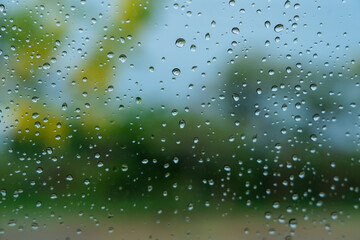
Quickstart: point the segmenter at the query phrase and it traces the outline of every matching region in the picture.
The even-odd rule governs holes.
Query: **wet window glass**
[[[0,2],[0,239],[264,239],[357,239],[360,234],[359,195],[360,147],[360,65],[359,0],[316,1],[272,0],[249,1],[181,0],[77,0],[73,1],[5,0]]]

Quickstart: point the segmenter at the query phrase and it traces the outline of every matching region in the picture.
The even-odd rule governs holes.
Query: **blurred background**
[[[332,1],[205,1],[109,0],[23,1],[5,0],[0,3],[0,130],[0,198],[0,239],[356,239],[360,233],[356,227],[359,223],[360,119],[359,43],[360,2],[354,0]]]

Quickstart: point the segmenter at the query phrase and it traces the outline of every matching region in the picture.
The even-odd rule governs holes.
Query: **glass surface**
[[[149,0],[78,0],[74,1],[4,0],[0,5],[0,239],[273,239],[356,239],[360,236],[359,193],[360,177],[360,82],[359,78],[360,34],[360,0],[281,1]]]

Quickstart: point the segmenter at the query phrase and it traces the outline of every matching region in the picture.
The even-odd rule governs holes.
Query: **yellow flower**
[[[37,23],[30,17],[25,14],[23,15],[14,15],[14,27],[9,29],[2,38],[6,39],[11,48],[14,53],[14,57],[11,58],[11,64],[17,74],[23,78],[27,79],[39,69],[48,67],[57,55],[55,53],[57,49],[65,29],[62,27],[58,27],[55,22],[49,21],[42,21]]]
[[[66,122],[62,119],[58,113],[55,113],[50,110],[50,107],[39,105],[39,103],[35,103],[28,101],[21,101],[18,108],[14,111],[16,131],[15,138],[17,138],[18,142],[27,144],[28,143],[42,146],[51,147],[55,147],[61,145],[66,142],[68,134],[68,127]]]
[[[143,0],[138,1],[129,0],[125,1],[121,12],[117,13],[114,21],[114,25],[108,30],[105,38],[102,36],[96,43],[100,43],[94,47],[94,52],[90,53],[88,59],[85,63],[75,75],[74,78],[81,90],[86,92],[94,90],[96,88],[101,88],[102,90],[108,86],[113,80],[113,71],[120,62],[117,58],[123,53],[128,51],[129,38],[133,38],[143,25],[149,14],[149,4]]]

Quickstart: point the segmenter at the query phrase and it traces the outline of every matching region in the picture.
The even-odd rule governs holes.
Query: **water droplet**
[[[232,29],[232,33],[235,34],[239,34],[240,32],[239,28],[235,27],[233,28]]]
[[[122,164],[121,169],[123,172],[129,171],[128,170],[128,165],[124,164]]]
[[[194,207],[193,203],[189,203],[188,206],[188,211],[191,211],[195,208]]]
[[[270,218],[271,220],[271,213],[269,212],[265,212],[265,218],[269,220]]]
[[[288,107],[287,104],[283,104],[281,108],[282,108],[283,111],[286,111]]]
[[[47,154],[52,154],[53,150],[51,147],[48,147],[46,150]]]
[[[175,156],[173,159],[173,162],[176,164],[180,163],[179,162],[179,158]]]
[[[36,113],[36,112],[32,114],[32,118],[35,119],[39,117],[39,113]]]
[[[66,103],[63,103],[62,106],[62,110],[65,110],[63,111],[67,110],[68,107]]]
[[[232,97],[234,101],[239,101],[240,100],[240,96],[238,94],[234,93],[233,92]]]
[[[112,52],[108,52],[107,55],[108,58],[113,58],[114,57],[114,53]]]
[[[205,40],[210,40],[210,33],[206,33],[205,36]]]
[[[273,208],[278,209],[280,207],[280,203],[276,201],[273,203]]]
[[[289,8],[291,4],[289,0],[287,0],[284,5],[285,8]]]
[[[282,24],[278,24],[274,27],[274,31],[278,33],[284,30],[284,26]]]
[[[181,72],[179,68],[175,68],[172,70],[172,74],[175,76],[181,75],[180,74]]]
[[[179,127],[183,129],[183,127],[184,129],[186,124],[185,120],[180,120],[179,123]]]
[[[178,38],[175,43],[176,46],[180,48],[184,47],[186,42],[183,38]]]
[[[226,172],[230,172],[231,171],[231,167],[229,165],[225,165],[224,168],[224,169]]]
[[[32,98],[32,102],[36,103],[39,99],[40,98],[35,96]]]
[[[44,71],[45,70],[50,69],[50,67],[51,67],[49,63],[44,63],[43,66]]]
[[[127,60],[127,56],[125,54],[121,54],[119,57],[119,60],[123,63]]]
[[[297,220],[294,218],[293,218],[289,220],[289,224],[290,228],[295,229],[297,226]]]
[[[178,114],[178,110],[177,109],[173,109],[171,113],[173,115],[171,116],[176,116]]]
[[[8,224],[9,227],[12,227],[16,226],[16,221],[17,220],[13,219],[9,221]]]
[[[2,4],[0,4],[0,12],[3,12],[5,10],[5,6]]]
[[[271,24],[270,21],[266,21],[265,23],[265,27],[268,28],[270,28]]]
[[[310,88],[312,91],[316,91],[317,89],[317,85],[316,84],[312,84],[311,83]]]
[[[274,228],[270,228],[268,232],[269,232],[269,235],[273,235],[277,232],[276,231]]]
[[[73,180],[73,176],[69,174],[69,175],[66,176],[66,180],[68,181],[72,181]]]
[[[297,120],[297,122],[301,121],[301,116],[300,115],[296,115],[294,118],[296,122]]]
[[[34,125],[36,128],[40,128],[41,127],[41,123],[38,121],[36,121]]]
[[[32,222],[31,227],[33,230],[37,230],[39,227],[37,223],[33,223]]]
[[[313,133],[310,137],[311,140],[315,142],[316,140],[317,142],[317,136],[314,134]]]

